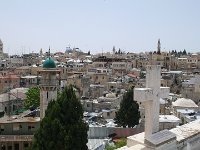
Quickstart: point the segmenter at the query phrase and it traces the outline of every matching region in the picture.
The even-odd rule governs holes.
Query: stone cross
[[[136,102],[141,102],[144,104],[145,114],[145,137],[146,139],[152,135],[154,133],[158,132],[159,130],[159,118],[160,102],[160,98],[167,98],[169,94],[169,87],[160,87],[161,71],[161,67],[157,65],[148,65],[146,69],[146,88],[135,88],[134,91],[134,100],[138,101]]]

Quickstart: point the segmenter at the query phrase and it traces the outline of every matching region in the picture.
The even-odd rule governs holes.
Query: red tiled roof
[[[129,73],[129,74],[126,75],[133,78],[137,78],[137,75]]]

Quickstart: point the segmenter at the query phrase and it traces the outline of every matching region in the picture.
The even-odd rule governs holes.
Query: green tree
[[[36,107],[34,108],[39,107],[40,103],[40,91],[39,87],[31,87],[33,88],[29,88],[27,92],[24,94],[26,94],[26,98],[24,103],[24,107],[27,109],[29,109],[31,107]]]
[[[139,106],[136,101],[133,100],[133,88],[130,89],[124,94],[123,99],[120,104],[120,109],[116,112],[116,116],[115,121],[118,125],[119,126],[121,126],[126,127],[126,126],[130,127],[134,127],[134,126],[139,124],[140,114],[139,110]]]
[[[70,87],[66,87],[59,97],[58,96],[57,101],[51,101],[48,105],[47,109],[45,113],[45,116],[41,122],[40,128],[39,129],[34,136],[34,138],[33,149],[46,150],[53,150],[57,149],[68,150],[84,150],[88,149],[87,145],[87,136],[88,126],[83,120],[83,111],[82,106],[80,102],[76,96],[72,86],[68,86]]]
[[[140,72],[140,78],[143,79],[145,78],[145,73],[141,71]]]
[[[183,55],[187,55],[187,53],[185,49],[183,51]]]

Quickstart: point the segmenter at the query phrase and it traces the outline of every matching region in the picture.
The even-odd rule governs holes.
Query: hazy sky
[[[71,45],[71,47],[78,47],[85,52],[89,50],[93,53],[105,51],[111,51],[113,46],[115,45],[116,49],[120,48],[125,51],[130,52],[151,51],[156,50],[157,44],[157,40],[161,38],[161,48],[166,51],[174,49],[179,50],[185,49],[188,51],[193,52],[200,51],[200,0],[117,0],[0,0],[0,37],[4,44],[4,51],[14,54],[19,54],[33,52],[39,52],[41,47],[46,52],[50,44],[52,51],[65,51],[66,46]]]

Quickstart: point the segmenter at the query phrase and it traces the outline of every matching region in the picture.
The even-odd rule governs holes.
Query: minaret
[[[3,43],[0,38],[0,57],[3,57]]]
[[[161,46],[160,39],[158,39],[157,52],[157,54],[161,54]]]
[[[43,69],[39,71],[38,70],[38,75],[42,76],[41,77],[41,82],[39,86],[40,88],[40,118],[43,119],[45,115],[45,112],[47,108],[49,102],[57,99],[57,91],[59,84],[57,77],[58,74],[60,77],[60,70],[58,70],[56,69],[56,65],[54,61],[50,58],[50,54],[47,59],[44,61],[43,65]],[[50,53],[50,48],[49,50],[49,55]]]

